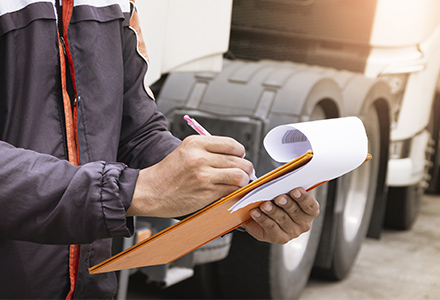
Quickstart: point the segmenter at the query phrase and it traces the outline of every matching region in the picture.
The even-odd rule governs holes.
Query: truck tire
[[[425,174],[427,182],[423,181],[410,186],[394,187],[390,187],[388,193],[388,199],[386,212],[384,226],[388,228],[400,230],[407,230],[411,228],[417,217],[420,209],[422,197],[425,191],[435,194],[439,192],[440,186],[439,180],[440,178],[440,145],[439,141],[440,131],[440,95],[438,92],[434,98],[431,113],[430,120],[428,124],[427,131],[430,135],[430,139],[427,144],[427,148],[425,152],[427,162],[425,169]]]
[[[425,171],[427,176],[428,182],[421,182],[410,186],[394,187],[390,187],[388,191],[388,199],[386,212],[384,226],[388,228],[400,230],[407,230],[411,228],[415,221],[420,210],[421,200],[426,187],[426,191],[434,194],[439,192],[440,185],[439,181],[440,177],[440,145],[439,141],[440,129],[440,94],[436,93],[432,107],[430,120],[427,129],[430,135],[430,140],[428,143],[426,151],[426,159],[428,163]]]
[[[431,115],[430,122],[428,126],[428,130],[431,135],[431,145],[429,161],[432,163],[429,173],[430,177],[428,182],[427,193],[438,194],[440,191],[440,140],[439,142],[440,134],[440,93],[436,93],[434,100],[433,106],[431,111]]]
[[[201,265],[201,276],[207,295],[213,298],[228,299],[297,299],[301,294],[308,281],[318,247],[324,221],[324,215],[322,214],[314,220],[310,231],[284,245],[278,245],[259,242],[247,234],[239,232],[234,233],[233,241],[230,252],[227,258],[221,261],[208,265]],[[319,201],[321,213],[325,211],[330,184],[326,184],[308,192]],[[313,109],[310,115],[310,120],[326,119],[327,115],[323,106],[318,104]]]
[[[418,214],[423,193],[419,185],[411,185],[413,186],[395,187],[389,188],[388,193],[388,199],[384,226],[388,228],[403,230],[407,230],[411,228]]]
[[[369,141],[369,153],[373,154],[373,159],[362,166],[351,172],[336,180],[336,184],[335,199],[329,200],[325,216],[324,227],[314,268],[312,274],[315,276],[327,279],[338,280],[345,278],[350,271],[353,265],[367,232],[377,191],[377,179],[379,172],[381,131],[380,129],[379,116],[375,105],[371,105],[359,115],[365,126]]]
[[[229,255],[223,260],[209,264],[201,265],[198,270],[207,295],[211,298],[218,299],[297,299],[301,294],[308,280],[313,264],[319,241],[323,223],[323,216],[318,216],[314,220],[310,231],[284,245],[279,245],[260,242],[256,240],[248,234],[243,232],[234,232],[233,240]],[[310,192],[320,203],[320,208],[325,211],[327,187],[326,184]]]

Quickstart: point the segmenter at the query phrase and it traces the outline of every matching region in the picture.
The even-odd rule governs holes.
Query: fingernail
[[[286,196],[282,196],[278,201],[279,206],[280,205],[284,205],[288,203],[287,202]]]
[[[297,189],[296,189],[292,192],[292,196],[297,199],[301,197],[301,192]]]
[[[262,206],[263,210],[267,211],[265,212],[270,212],[273,208],[273,207],[272,203],[268,202],[265,202]]]
[[[251,211],[251,216],[254,218],[258,218],[262,215],[261,214],[258,210],[255,210]]]
[[[253,181],[257,180],[256,173],[255,174],[255,170],[254,168],[250,176],[250,180]]]

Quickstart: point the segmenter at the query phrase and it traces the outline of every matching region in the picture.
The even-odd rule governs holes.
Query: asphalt
[[[385,299],[389,300],[396,299],[440,299],[440,196],[425,195],[422,200],[421,211],[412,229],[408,231],[401,231],[385,230],[379,240],[371,239],[366,239],[362,247],[357,260],[348,278],[340,282],[324,282],[311,279],[299,300],[332,299]]]

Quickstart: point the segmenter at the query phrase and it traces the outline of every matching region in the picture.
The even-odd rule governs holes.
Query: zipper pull
[[[66,51],[65,42],[64,38],[61,36],[60,35],[60,39],[62,46],[64,54],[65,55],[67,55]]]

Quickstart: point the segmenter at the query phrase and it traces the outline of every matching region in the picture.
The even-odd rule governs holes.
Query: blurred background
[[[253,161],[258,177],[279,166],[265,152],[261,142],[268,131],[277,125],[357,115],[365,126],[373,159],[354,171],[316,189],[312,192],[321,205],[321,215],[314,221],[311,231],[285,245],[271,245],[255,241],[245,233],[237,231],[215,240],[169,264],[119,272],[119,299],[153,298],[166,299],[212,298],[217,299],[307,299],[328,298],[351,299],[440,299],[440,269],[435,258],[440,248],[439,162],[440,96],[440,0],[246,0],[144,0],[137,3],[150,60],[149,71],[144,81],[155,93],[159,110],[167,116],[171,132],[182,139],[193,132],[182,118],[186,113],[198,120],[212,134],[234,137],[246,147],[246,158]],[[133,238],[115,241],[115,253],[177,222],[171,219],[136,218],[137,233]]]

